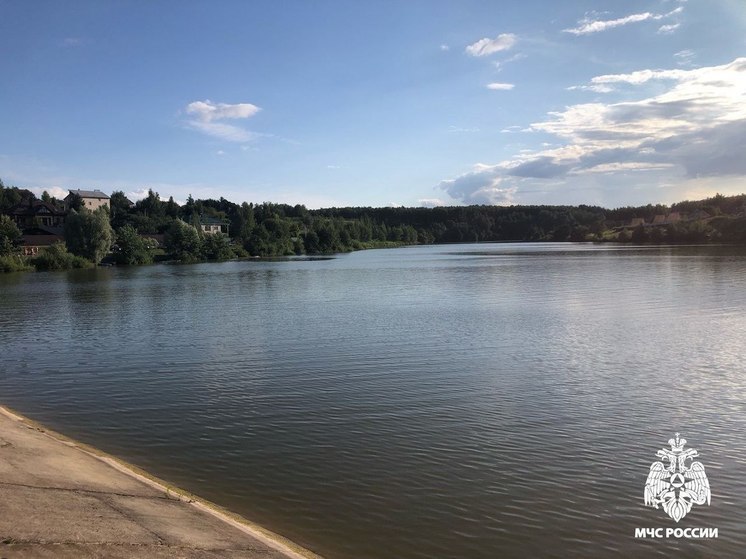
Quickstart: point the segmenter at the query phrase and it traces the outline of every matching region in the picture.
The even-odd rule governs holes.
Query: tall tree
[[[18,249],[21,243],[22,234],[13,220],[8,215],[0,215],[0,256],[10,255],[18,251]]]
[[[192,261],[199,260],[202,255],[202,240],[196,228],[180,219],[176,219],[170,226],[166,234],[166,249],[176,260],[185,261]]]
[[[71,253],[88,259],[97,264],[108,254],[112,244],[114,236],[109,220],[108,208],[102,207],[92,212],[84,208],[79,211],[71,210],[65,222],[64,229],[64,234],[67,247]]]
[[[136,229],[131,225],[125,225],[116,232],[116,240],[117,250],[115,254],[117,262],[128,265],[146,264],[152,263],[153,259],[152,255],[153,243],[151,239],[145,239],[138,234]]]

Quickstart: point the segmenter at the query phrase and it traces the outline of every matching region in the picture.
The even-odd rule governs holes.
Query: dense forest
[[[180,205],[171,198],[163,200],[152,189],[146,197],[133,203],[120,190],[111,194],[108,218],[88,216],[88,210],[72,210],[65,225],[66,248],[73,254],[97,262],[103,259],[111,246],[113,260],[127,264],[144,263],[156,258],[189,261],[247,256],[270,256],[329,253],[408,244],[505,241],[573,241],[659,243],[703,242],[746,242],[746,195],[726,196],[719,195],[700,201],[684,201],[671,206],[653,205],[607,209],[596,206],[463,206],[424,208],[390,207],[383,208],[355,207],[309,210],[304,205],[234,203],[224,199],[189,200]],[[6,213],[17,204],[34,196],[30,191],[4,185],[0,181],[0,214]],[[221,224],[224,233],[204,234],[198,225],[206,220]],[[6,238],[4,251],[6,256],[18,242],[18,234],[0,232]],[[96,229],[103,238],[94,250],[91,240],[83,238]],[[62,203],[45,192],[41,199],[61,209]],[[160,237],[162,244],[159,248],[154,238]]]
[[[175,218],[196,226],[203,216],[220,219],[226,224],[229,237],[251,255],[315,254],[346,251],[389,244],[418,244],[499,241],[579,241],[700,242],[746,242],[746,222],[744,218],[746,195],[727,197],[719,195],[706,200],[681,202],[672,206],[654,205],[621,208],[610,210],[595,206],[464,206],[425,208],[390,207],[384,208],[359,207],[310,210],[301,205],[233,203],[224,199],[194,200],[190,197],[181,207],[171,199],[164,202],[151,190],[147,197],[130,206],[122,192],[115,192],[111,199],[111,222],[116,230],[129,223],[140,233],[167,233]],[[635,218],[641,218],[649,224],[658,216],[670,216],[675,211],[684,218],[677,222],[653,226],[626,227]],[[685,219],[697,215],[706,216],[701,219]]]

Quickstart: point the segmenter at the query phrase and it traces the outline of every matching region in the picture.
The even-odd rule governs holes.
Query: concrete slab
[[[253,559],[320,559],[317,555],[208,502],[168,485],[138,469],[92,448],[70,440],[0,406],[0,559],[53,558],[118,558]]]

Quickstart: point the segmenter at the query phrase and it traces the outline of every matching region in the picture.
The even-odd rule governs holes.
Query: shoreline
[[[98,467],[92,477],[113,485],[122,484],[135,486],[142,485],[157,496],[147,496],[155,502],[162,501],[183,503],[183,507],[187,507],[186,514],[211,517],[230,532],[234,530],[242,535],[245,541],[253,540],[268,549],[259,555],[246,555],[250,557],[267,556],[266,551],[290,559],[322,559],[320,556],[288,539],[244,518],[237,514],[161,479],[136,466],[85,443],[80,442],[55,431],[5,405],[0,403],[0,448],[4,453],[13,452],[18,445],[17,441],[26,442],[35,449],[42,447],[43,456],[34,456],[34,464],[47,460],[69,466],[71,456],[75,459],[94,459]],[[61,487],[51,487],[57,483],[48,483],[39,488],[27,483],[6,483],[3,467],[0,471],[0,492],[5,486],[20,487],[29,487],[49,493],[68,489]],[[24,545],[24,539],[3,533],[0,521],[0,551],[6,546]],[[78,494],[86,493],[107,494],[97,488],[75,486],[72,490]],[[49,542],[41,537],[41,545],[68,545],[69,541]],[[7,419],[22,429],[9,433],[7,427]],[[137,495],[129,495],[111,491],[111,495],[145,498],[136,491]],[[37,472],[21,472],[28,477],[36,479]],[[21,516],[14,516],[22,525],[28,519]],[[147,531],[158,534],[152,526],[146,526]],[[184,530],[185,526],[177,522],[177,531]],[[0,508],[10,500],[2,499],[0,503]],[[234,550],[226,550],[229,556],[233,557]],[[92,545],[82,540],[78,545]],[[17,452],[21,453],[25,450],[22,445]],[[190,527],[187,523],[186,528],[187,534]],[[45,440],[37,439],[40,434]],[[123,540],[129,535],[125,532]]]

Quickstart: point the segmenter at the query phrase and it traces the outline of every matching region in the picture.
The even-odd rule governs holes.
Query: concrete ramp
[[[207,502],[168,485],[129,465],[92,448],[55,433],[5,408],[0,407],[0,557],[4,559],[47,558],[175,558],[193,559],[241,558],[284,559],[321,558],[285,539]]]

